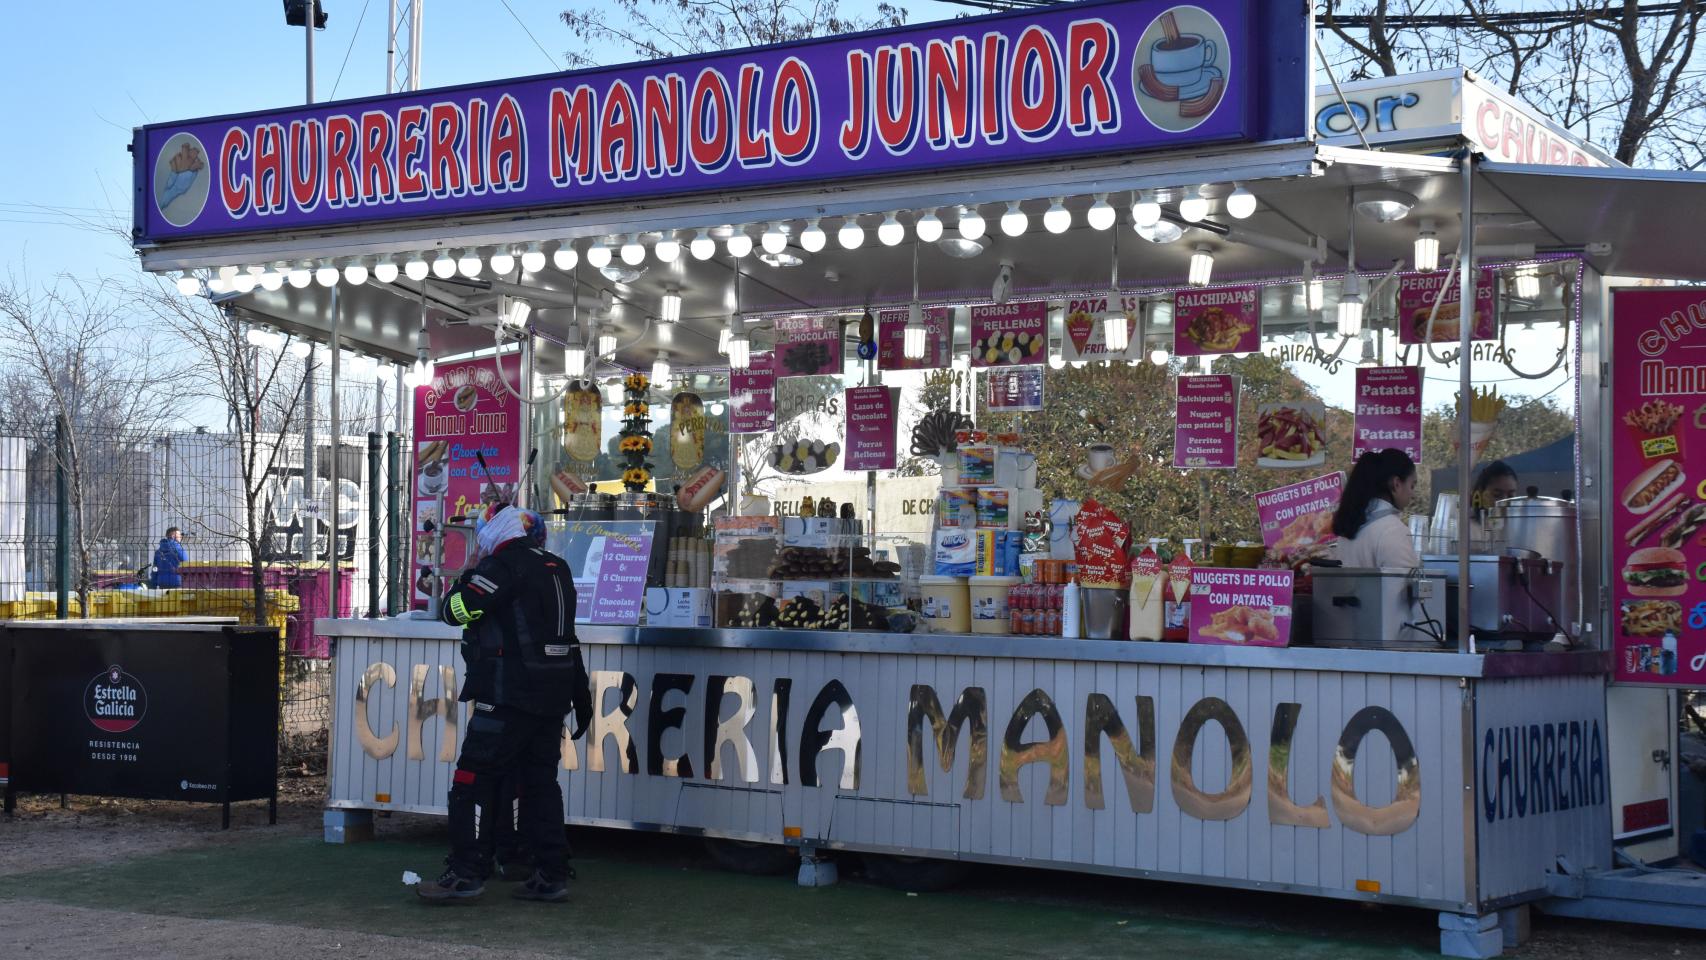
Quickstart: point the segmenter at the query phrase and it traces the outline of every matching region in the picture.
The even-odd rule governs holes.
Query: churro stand
[[[1308,12],[1266,0],[1120,0],[976,18],[772,47],[156,126],[136,131],[136,244],[148,270],[171,271],[245,320],[413,367],[414,552],[400,616],[320,621],[337,665],[328,822],[353,835],[369,810],[442,812],[462,728],[456,631],[427,617],[479,504],[516,500],[550,513],[551,544],[576,566],[597,720],[562,752],[568,823],[678,832],[798,854],[802,882],[826,882],[831,851],[854,851],[922,880],[947,862],[1007,863],[1413,906],[1439,911],[1443,952],[1487,957],[1520,940],[1529,903],[1590,902],[1594,878],[1613,868],[1618,745],[1607,715],[1607,680],[1680,681],[1633,668],[1614,597],[1627,529],[1615,355],[1612,277],[1701,278],[1699,259],[1647,225],[1706,205],[1700,178],[1612,167],[1564,133],[1530,116],[1531,163],[1507,162],[1463,126],[1368,142],[1344,127],[1367,88],[1312,92]],[[1421,567],[1366,578],[1410,613],[1316,638],[1323,594],[1307,592],[1342,474],[1362,448],[1421,445],[1423,399],[1489,398],[1483,374],[1534,326],[1573,410],[1574,476],[1547,554],[1472,543],[1466,517],[1418,506]],[[1047,383],[1157,366],[1154,402],[1177,410],[1171,444],[1150,454],[1187,479],[1274,463],[1272,488],[1253,500],[1262,526],[1214,547],[1188,522],[1150,543],[1109,505],[1144,467],[1117,434],[1087,445],[1078,469],[1042,475],[1022,424],[1053,408]],[[1342,380],[1356,426],[1334,443],[1318,402],[1240,398],[1240,362],[1299,364]],[[1463,492],[1487,427],[1465,401],[1450,428]],[[1535,606],[1519,623],[1477,605],[1511,583]],[[171,164],[187,147],[206,158],[198,194]],[[1672,640],[1678,665],[1700,649],[1685,612]],[[1663,496],[1706,477],[1680,460]],[[1638,314],[1683,339],[1703,336],[1653,311]],[[751,500],[757,473],[774,481],[768,506]],[[1325,614],[1354,612],[1362,586]]]

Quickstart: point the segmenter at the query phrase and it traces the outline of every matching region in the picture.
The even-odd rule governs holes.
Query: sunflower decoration
[[[623,410],[625,417],[618,446],[624,462],[623,480],[625,488],[631,492],[642,492],[650,480],[652,464],[646,459],[653,449],[653,442],[650,433],[649,403],[646,396],[651,382],[645,374],[633,373],[623,379],[625,391]]]

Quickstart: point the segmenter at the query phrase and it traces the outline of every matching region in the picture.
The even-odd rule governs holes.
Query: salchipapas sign
[[[1305,135],[1308,116],[1308,8],[1271,0],[1121,0],[1018,12],[769,47],[139,128],[133,140],[137,242],[583,204],[646,196],[715,191],[1227,142],[1296,139]]]

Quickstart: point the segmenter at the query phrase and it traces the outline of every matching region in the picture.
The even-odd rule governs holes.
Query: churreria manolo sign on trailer
[[[1307,7],[1268,0],[1198,0],[1193,4],[1125,0],[956,21],[755,49],[139,128],[134,139],[136,235],[139,242],[548,207],[677,194],[1232,142],[1303,138],[1308,112]]]

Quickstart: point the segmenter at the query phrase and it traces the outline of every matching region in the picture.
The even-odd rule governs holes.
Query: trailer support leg
[[[373,811],[344,809],[326,809],[323,814],[324,843],[347,844],[370,841],[374,839]]]
[[[820,856],[816,847],[801,847],[800,864],[797,880],[798,885],[804,887],[822,887],[835,885],[838,881],[838,869],[834,861],[827,857]]]
[[[1505,945],[1500,912],[1482,915],[1441,912],[1438,918],[1440,933],[1440,952],[1443,956],[1481,960],[1497,957],[1502,953]]]

